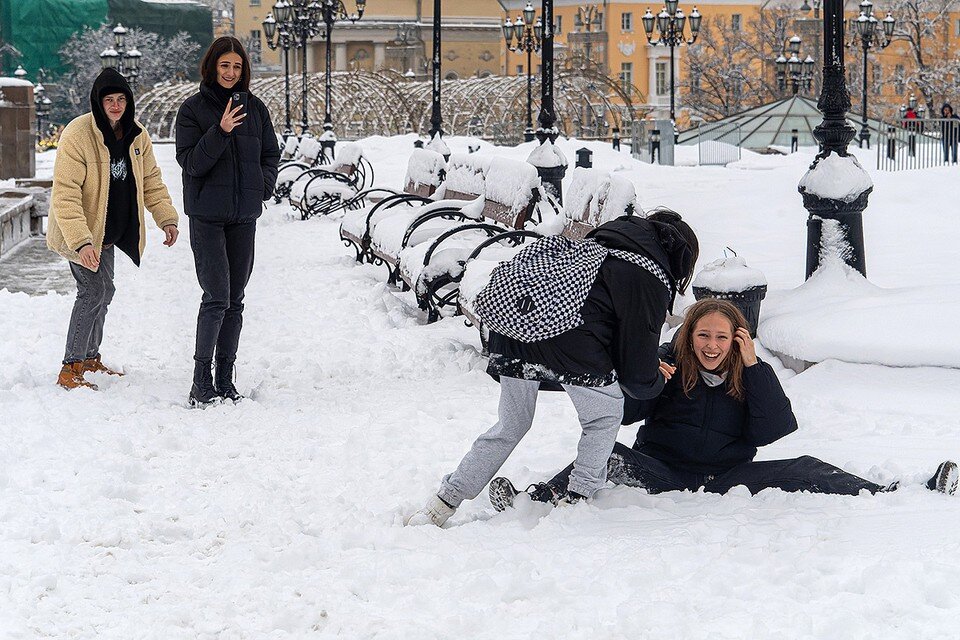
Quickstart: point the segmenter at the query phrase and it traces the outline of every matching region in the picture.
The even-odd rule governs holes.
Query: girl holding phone
[[[280,151],[269,112],[262,101],[249,93],[251,71],[249,59],[241,43],[235,37],[219,37],[210,45],[201,62],[201,83],[198,92],[185,100],[179,109],[176,121],[176,158],[182,168],[184,209],[189,219],[190,238],[198,280],[203,292],[197,323],[193,382],[189,397],[191,406],[204,406],[223,399],[235,401],[242,399],[234,384],[234,368],[242,324],[244,291],[253,269],[256,222],[262,211],[262,202],[271,198],[276,182]],[[215,360],[215,379],[212,369]]]

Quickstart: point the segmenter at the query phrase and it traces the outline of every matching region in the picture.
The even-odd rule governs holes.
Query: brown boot
[[[75,362],[63,365],[59,375],[57,384],[62,387],[69,390],[81,387],[86,387],[94,390],[98,390],[98,386],[83,379],[84,369],[84,362]]]
[[[101,360],[101,356],[97,355],[95,358],[85,359],[83,362],[83,371],[93,373],[102,373],[110,375],[122,376],[125,374],[113,370],[104,365]]]

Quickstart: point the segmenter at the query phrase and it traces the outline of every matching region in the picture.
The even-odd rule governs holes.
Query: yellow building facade
[[[639,0],[588,2],[573,0],[554,0],[555,40],[555,60],[557,68],[563,65],[585,66],[604,71],[631,92],[635,107],[646,110],[654,117],[668,117],[670,97],[670,47],[648,45],[642,21],[648,7],[655,16],[664,4]],[[775,59],[791,36],[798,35],[803,41],[800,59],[810,56],[815,60],[815,75],[819,77],[822,64],[822,21],[817,0],[784,2],[765,0],[700,0],[696,2],[681,2],[680,7],[688,17],[695,6],[703,17],[703,29],[712,29],[713,41],[722,41],[735,32],[738,38],[748,36],[762,48],[753,54],[739,54],[738,62],[744,75],[762,82],[769,91],[770,98],[790,93],[777,88]],[[892,112],[917,89],[904,81],[914,66],[912,53],[906,43],[895,40],[887,49],[871,49],[868,55],[869,110],[882,116]],[[688,76],[689,46],[683,45],[673,49],[675,80],[674,89],[677,118],[682,123],[701,115],[686,107],[685,94],[693,81]],[[942,23],[940,33],[929,41],[930,55],[952,55],[960,46],[960,12],[954,12]],[[862,52],[856,47],[846,49],[846,65],[854,111],[860,111],[862,87]],[[502,43],[503,74],[521,75],[526,73],[526,53],[509,51]],[[503,11],[501,19],[517,20],[527,0],[499,0]],[[859,0],[846,0],[844,12],[849,20],[859,16]],[[875,0],[875,15],[881,20],[886,14],[883,0]],[[535,53],[531,64],[533,73],[539,73],[540,59]],[[541,15],[540,1],[534,1],[537,17]],[[818,88],[816,84],[807,94],[815,97]],[[690,37],[689,19],[684,33]],[[774,33],[783,33],[783,43]],[[960,101],[960,84],[956,95]]]
[[[336,23],[332,31],[331,48],[332,68],[337,71],[364,70],[392,70],[421,78],[429,76],[429,63],[432,58],[433,0],[368,0],[362,19],[354,23],[344,21]],[[497,0],[443,0],[442,25],[441,68],[445,78],[450,79],[500,74],[502,67],[501,52],[502,46],[501,17],[504,11]],[[258,72],[282,72],[282,59],[279,51],[270,50],[262,34],[262,22],[272,10],[274,0],[234,0],[235,34],[249,47]],[[306,70],[313,72],[325,69],[326,43],[322,38],[315,38],[308,45]],[[300,53],[291,51],[291,72],[298,72],[300,68]],[[343,0],[348,12],[356,12],[355,0]]]

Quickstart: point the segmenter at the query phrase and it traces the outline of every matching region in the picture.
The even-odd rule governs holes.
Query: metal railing
[[[709,131],[704,131],[702,122],[697,128],[697,138],[699,165],[724,165],[741,159],[741,151],[742,133],[740,124],[734,123],[718,126],[714,123],[708,123]]]
[[[958,144],[960,140],[960,119],[927,118],[922,120],[916,119],[882,123],[878,133],[877,156],[877,169],[891,171],[920,169],[938,166],[957,161]]]

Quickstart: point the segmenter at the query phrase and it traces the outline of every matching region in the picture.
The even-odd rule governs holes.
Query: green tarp
[[[37,78],[36,72],[41,67],[56,75],[60,74],[64,69],[57,53],[65,41],[85,25],[96,28],[108,21],[108,0],[0,0],[0,40],[16,48],[22,54],[19,59],[8,52],[2,56],[3,75],[10,76],[18,64],[22,64],[31,78]]]
[[[196,2],[183,0],[0,0],[0,48],[4,48],[0,58],[2,75],[11,75],[18,63],[23,65],[31,78],[36,78],[36,71],[41,67],[55,75],[60,74],[64,69],[57,52],[70,37],[85,26],[95,29],[104,24],[122,24],[128,28],[139,28],[169,38],[184,30],[204,50],[212,40],[212,17],[209,7]],[[13,45],[22,56],[16,57],[6,45]]]

